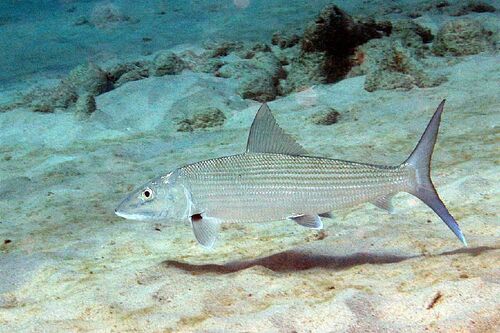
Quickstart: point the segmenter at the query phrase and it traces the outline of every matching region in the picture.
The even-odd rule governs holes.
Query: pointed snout
[[[124,199],[118,206],[115,210],[115,214],[120,217],[130,220],[143,220],[141,221],[157,219],[161,217],[152,209],[155,206],[146,205],[137,197],[139,197],[137,193],[133,193]]]
[[[117,216],[127,219],[128,219],[138,220],[142,218],[136,214],[131,213],[134,211],[134,207],[132,207],[130,197],[127,197],[116,207],[114,211]]]
[[[114,211],[115,215],[116,215],[120,217],[127,218],[126,215],[121,208],[123,203],[123,201],[117,206],[119,207],[116,207]]]

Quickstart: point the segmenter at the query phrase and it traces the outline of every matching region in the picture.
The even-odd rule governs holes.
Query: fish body
[[[306,215],[314,215],[373,201],[380,197],[406,190],[411,187],[411,170],[406,167],[381,166],[322,158],[266,153],[246,153],[203,161],[180,168],[179,177],[190,193],[193,204],[199,211],[211,216],[215,216],[225,222],[231,223],[262,222],[273,220],[284,220],[293,216]]]
[[[310,156],[294,139],[280,128],[266,104],[259,109],[250,130],[246,153],[201,161],[178,168],[166,175],[153,179],[124,199],[115,212],[119,216],[130,219],[152,220],[163,219],[189,221],[199,243],[206,247],[212,247],[217,237],[218,230],[221,223],[244,223],[280,220],[292,220],[303,226],[316,229],[323,228],[322,217],[331,217],[331,211],[369,202],[388,211],[392,211],[391,197],[398,192],[407,192],[414,195],[434,210],[461,241],[466,245],[465,239],[458,225],[437,194],[430,177],[430,162],[444,105],[442,100],[416,147],[406,161],[396,166],[376,165]]]

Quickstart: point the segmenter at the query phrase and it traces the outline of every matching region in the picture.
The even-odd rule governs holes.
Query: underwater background
[[[1,0],[0,5],[0,332],[500,332],[500,169],[499,128],[500,112],[499,1],[383,1],[213,0],[185,1]],[[121,199],[144,182],[191,162],[244,152],[250,125],[260,105],[267,101],[280,126],[314,156],[396,166],[407,158],[442,98],[447,100],[432,164],[432,176],[438,192],[461,227],[469,245],[465,248],[429,208],[408,193],[396,195],[394,215],[368,204],[334,212],[333,219],[324,219],[324,230],[309,230],[289,221],[223,225],[215,247],[209,251],[198,245],[189,225],[172,221],[145,222],[124,220],[113,213]]]

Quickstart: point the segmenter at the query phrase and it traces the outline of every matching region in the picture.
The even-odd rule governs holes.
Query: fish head
[[[133,192],[123,200],[115,210],[115,214],[126,219],[137,220],[154,220],[177,219],[181,219],[186,211],[187,203],[187,199],[184,186],[177,180],[177,172],[172,172],[165,176],[158,177],[145,184]]]

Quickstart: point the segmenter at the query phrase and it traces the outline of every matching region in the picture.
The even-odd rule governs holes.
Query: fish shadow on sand
[[[196,274],[204,274],[211,273],[226,274],[240,271],[255,266],[261,266],[273,271],[282,273],[319,268],[338,270],[346,269],[355,266],[366,264],[385,264],[396,263],[415,258],[424,257],[424,255],[419,255],[403,256],[391,254],[359,253],[355,253],[350,255],[340,256],[321,255],[291,250],[264,257],[250,260],[235,261],[224,264],[192,264],[171,260],[166,260],[161,265],[167,268],[173,267]],[[468,254],[476,256],[484,252],[494,250],[499,248],[483,246],[484,247],[466,248],[452,251],[444,252],[438,255],[445,255]]]
[[[500,247],[493,246],[495,247],[485,246],[479,246],[481,247],[477,247],[471,248],[473,247],[468,247],[460,248],[455,250],[443,252],[439,255],[449,256],[447,255],[465,254],[469,254],[469,255],[474,257],[479,255],[485,252],[497,250],[499,251]]]

